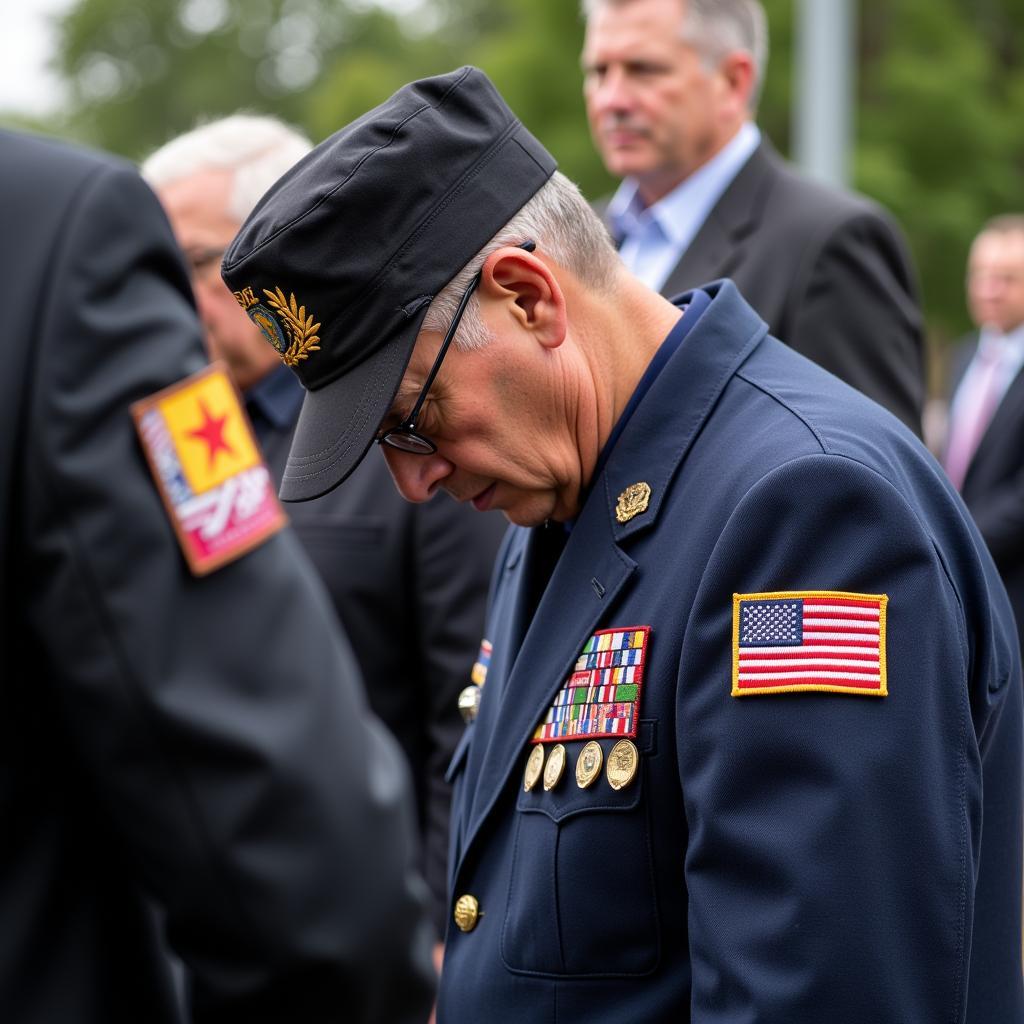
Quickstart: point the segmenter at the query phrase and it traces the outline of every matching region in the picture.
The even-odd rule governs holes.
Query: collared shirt
[[[246,391],[245,396],[246,407],[258,439],[263,442],[271,432],[290,429],[295,421],[304,396],[304,389],[291,370],[282,363]]]
[[[1024,366],[1024,323],[1004,336],[987,328],[981,329],[978,347],[955,394],[951,409],[951,417],[955,420],[965,405],[972,404],[983,357],[993,350],[999,361],[999,375],[995,385],[995,408],[1005,395],[1010,385]]]
[[[665,196],[649,207],[644,207],[635,179],[627,178],[622,183],[609,204],[607,215],[616,237],[621,239],[620,256],[634,275],[653,289],[659,290],[693,239],[719,199],[761,142],[761,133],[755,124],[747,121],[729,143],[710,160]]]

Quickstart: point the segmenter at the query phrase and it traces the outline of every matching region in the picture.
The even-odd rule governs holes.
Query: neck
[[[602,449],[652,359],[680,315],[678,308],[637,280],[623,268],[619,274],[609,302],[605,296],[598,296],[589,326],[587,352],[591,379],[594,385],[596,416],[596,453]]]

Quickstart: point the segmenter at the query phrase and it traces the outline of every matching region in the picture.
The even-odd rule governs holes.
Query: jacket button
[[[458,928],[464,932],[469,932],[474,929],[481,915],[478,901],[474,896],[468,894],[460,896],[456,902],[453,917]]]

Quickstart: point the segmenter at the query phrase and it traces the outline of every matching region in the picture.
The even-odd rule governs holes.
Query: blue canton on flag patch
[[[567,739],[605,737],[636,737],[645,657],[650,631],[648,625],[599,630],[589,638],[576,662],[573,671],[557,694],[543,722],[536,730],[533,739],[542,742],[554,742]]]

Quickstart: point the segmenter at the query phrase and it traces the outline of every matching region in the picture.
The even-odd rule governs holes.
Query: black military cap
[[[430,301],[551,177],[557,162],[516,118],[483,72],[466,66],[451,73],[408,84],[386,101],[322,142],[264,195],[225,255],[222,273],[238,301],[302,382],[306,393],[282,482],[281,496],[287,500],[311,500],[341,483],[365,455],[401,381]]]

